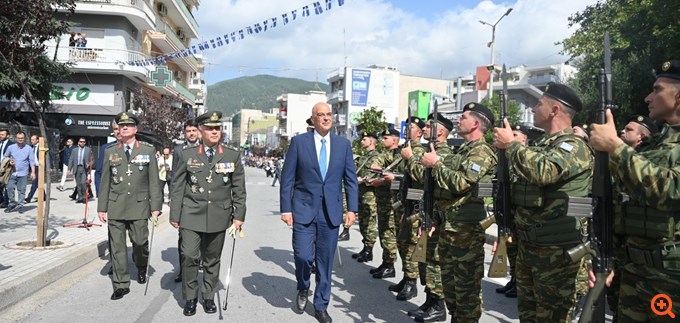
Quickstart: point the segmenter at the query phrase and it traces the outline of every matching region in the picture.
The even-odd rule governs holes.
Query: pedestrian
[[[23,214],[24,210],[23,208],[25,201],[25,191],[28,177],[32,180],[35,178],[35,172],[30,170],[36,166],[32,148],[25,143],[25,133],[19,130],[15,135],[16,144],[10,145],[5,153],[4,158],[10,158],[10,164],[15,168],[7,184],[8,204],[5,213],[16,211]],[[18,199],[14,201],[15,189],[18,194]]]
[[[343,221],[343,209],[341,192],[344,185],[347,208],[345,226],[349,227],[353,224],[358,206],[357,177],[354,168],[351,145],[349,141],[341,137],[330,133],[332,122],[332,115],[330,106],[322,101],[313,105],[311,118],[316,130],[295,136],[291,140],[281,175],[280,202],[281,220],[293,229],[293,246],[297,292],[295,311],[301,315],[307,306],[312,262],[317,265],[316,284],[313,300],[316,319],[320,322],[332,322],[327,310],[331,297],[332,272],[339,228]]]
[[[9,130],[5,129],[0,129],[0,162],[3,161],[7,150],[10,146],[15,143],[9,139]],[[0,181],[0,208],[7,208],[9,203],[8,198],[6,187],[6,183]]]
[[[656,69],[656,78],[651,93],[645,98],[649,111],[649,118],[658,122],[667,122],[658,135],[635,149],[618,137],[611,111],[606,111],[606,124],[591,124],[591,144],[595,149],[609,154],[611,171],[619,190],[627,195],[629,201],[621,206],[620,219],[621,226],[615,226],[615,233],[623,236],[623,245],[627,256],[620,272],[613,273],[621,276],[617,314],[619,322],[670,322],[671,318],[654,313],[663,312],[678,316],[679,312],[663,302],[664,298],[658,298],[657,304],[653,303],[659,295],[666,295],[668,300],[680,300],[680,237],[678,233],[680,201],[680,190],[677,184],[680,180],[678,165],[680,161],[680,60],[667,60]]]
[[[34,158],[36,166],[30,170],[35,174],[31,183],[31,189],[25,200],[26,203],[30,203],[32,200],[34,195],[37,190],[38,186],[38,177],[40,164],[38,155],[39,149],[39,137],[36,135],[31,135],[30,140]]]
[[[88,190],[87,182],[90,177],[90,172],[92,165],[92,153],[90,147],[86,146],[86,140],[84,137],[80,137],[78,141],[78,146],[73,151],[70,157],[69,164],[69,170],[70,174],[73,174],[76,184],[77,198],[76,203],[85,203],[85,200],[90,192]]]
[[[575,304],[575,282],[581,262],[572,263],[567,256],[566,251],[582,242],[581,232],[586,231],[584,222],[566,213],[569,196],[578,197],[587,197],[591,190],[594,153],[585,140],[574,133],[571,125],[574,114],[582,109],[581,100],[571,88],[561,84],[549,83],[533,110],[535,126],[544,130],[546,134],[531,147],[524,146],[515,139],[508,121],[504,120],[504,127],[495,127],[493,136],[495,148],[504,149],[512,172],[517,178],[511,188],[511,206],[514,210],[515,232],[518,244],[518,255],[515,266],[519,316],[521,321],[536,322],[568,322]]]
[[[277,181],[280,181],[281,169],[281,161],[275,158],[274,161],[273,165],[274,169],[274,178],[271,186],[273,186],[274,187]]]
[[[195,314],[198,300],[199,284],[198,279],[199,263],[202,262],[203,270],[202,297],[204,312],[215,313],[217,309],[214,299],[215,293],[218,288],[221,259],[226,230],[231,226],[230,235],[241,229],[246,216],[246,198],[245,173],[240,161],[240,152],[221,142],[221,112],[208,112],[196,118],[202,137],[202,144],[184,148],[173,177],[170,222],[172,226],[182,232],[182,293],[186,302],[183,311],[184,316],[191,316]]]
[[[161,182],[161,191],[164,193],[165,186],[168,185],[168,196],[170,196],[172,189],[171,190],[172,173],[172,169],[171,167],[173,163],[173,157],[171,151],[169,147],[164,147],[162,155],[157,160],[158,165],[159,169],[159,178]]]
[[[155,222],[160,214],[162,201],[157,164],[152,160],[155,150],[152,145],[144,142],[137,141],[135,137],[139,123],[139,118],[129,112],[121,112],[116,117],[115,122],[120,128],[120,134],[121,138],[117,145],[113,145],[106,149],[102,171],[101,188],[97,208],[99,219],[104,223],[108,222],[113,270],[112,278],[114,291],[111,297],[112,301],[120,299],[130,292],[130,279],[126,239],[127,232],[132,243],[133,258],[137,271],[137,282],[143,285],[146,281],[146,270],[149,256],[148,221],[150,217]]]
[[[58,190],[63,191],[65,190],[64,186],[67,178],[68,172],[68,167],[70,159],[71,152],[73,148],[73,139],[67,139],[65,144],[60,151],[61,155],[62,171],[62,175],[60,185],[56,187]]]

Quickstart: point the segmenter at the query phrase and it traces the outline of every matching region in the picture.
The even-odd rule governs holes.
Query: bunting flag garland
[[[326,0],[322,1],[317,1],[299,8],[248,26],[244,28],[217,37],[197,44],[185,49],[167,54],[160,55],[153,58],[126,62],[120,61],[115,63],[136,66],[163,65],[169,60],[196,54],[203,51],[228,45],[245,39],[246,36],[250,36],[262,33],[275,28],[281,24],[286,25],[295,21],[300,17],[308,17],[312,16],[312,10],[314,15],[319,15],[332,9],[333,2],[337,1],[338,7],[344,5],[345,0]]]

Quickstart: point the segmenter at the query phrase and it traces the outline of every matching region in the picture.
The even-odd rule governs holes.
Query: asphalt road
[[[229,304],[227,311],[219,310],[217,314],[206,314],[200,305],[195,316],[188,318],[182,315],[183,301],[180,284],[173,281],[178,268],[177,232],[165,222],[156,230],[151,257],[149,292],[144,297],[144,286],[132,281],[130,293],[121,300],[111,302],[112,284],[106,273],[108,269],[107,259],[98,259],[83,267],[4,311],[0,319],[3,322],[162,322],[226,320],[236,322],[315,322],[311,297],[306,314],[298,315],[293,310],[296,288],[291,240],[292,230],[280,221],[278,210],[278,187],[271,187],[271,178],[266,178],[263,170],[247,168],[248,211],[244,228],[245,237],[236,241],[234,263],[228,300]],[[420,288],[418,297],[406,302],[397,301],[387,287],[399,280],[401,275],[387,280],[375,280],[367,272],[380,264],[380,256],[367,264],[358,263],[349,256],[361,249],[360,235],[356,224],[352,229],[350,241],[340,243],[341,266],[336,258],[334,274],[333,295],[328,311],[335,322],[414,322],[404,313],[424,302],[425,296]],[[518,322],[515,299],[509,299],[495,293],[494,288],[504,285],[507,280],[485,278],[483,283],[484,313],[480,322]],[[222,261],[222,280],[224,283],[232,247],[231,239],[225,245]],[[215,299],[221,304],[225,298],[224,288]],[[490,260],[488,244],[486,265]],[[377,246],[374,251],[378,256],[381,251]],[[131,274],[136,274],[135,269],[131,267]],[[402,268],[397,264],[398,274]]]

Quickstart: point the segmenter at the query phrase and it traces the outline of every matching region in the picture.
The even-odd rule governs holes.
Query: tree
[[[521,109],[519,104],[506,96],[508,108],[507,114],[508,120],[512,126],[519,125],[521,121]],[[496,125],[491,126],[498,126],[499,122],[500,114],[500,95],[494,94],[490,102],[488,98],[484,98],[480,103],[488,107],[493,113],[495,117],[496,121]],[[486,141],[491,144],[493,143],[493,131],[488,131],[484,136]]]
[[[651,91],[654,78],[651,70],[667,59],[680,57],[680,47],[676,45],[680,35],[680,25],[676,22],[680,9],[680,2],[661,0],[605,0],[589,6],[581,12],[572,15],[569,19],[570,26],[579,26],[573,35],[560,43],[564,46],[564,53],[570,55],[579,72],[570,84],[580,93],[584,106],[584,110],[576,115],[575,122],[592,122],[595,108],[600,104],[599,91],[597,84],[597,76],[599,69],[603,67],[603,39],[605,30],[610,32],[612,53],[612,66],[614,101],[620,108],[615,115],[619,125],[632,114],[649,115],[644,99]]]
[[[379,134],[383,132],[387,129],[387,125],[385,121],[384,112],[374,107],[370,107],[370,108],[363,110],[358,116],[356,120],[357,130],[360,134],[365,131]],[[352,143],[354,155],[363,155],[365,152],[360,142],[361,138],[360,138]],[[382,151],[382,145],[377,145],[378,150]]]
[[[183,125],[189,118],[187,111],[183,108],[176,108],[181,105],[180,99],[174,96],[166,95],[159,98],[151,95],[142,91],[136,90],[134,94],[132,103],[136,110],[141,110],[140,117],[141,128],[152,133],[157,144],[163,147],[172,147],[174,140],[180,139]]]
[[[0,94],[10,99],[18,99],[22,98],[35,114],[38,121],[42,138],[47,138],[44,117],[45,112],[50,106],[50,95],[53,83],[61,80],[70,73],[68,65],[56,62],[47,57],[45,42],[56,38],[67,32],[69,27],[68,21],[55,18],[56,11],[65,11],[68,18],[75,10],[75,0],[42,0],[20,1],[0,0],[0,64]],[[46,198],[44,212],[38,216],[38,233],[37,246],[44,246],[46,238],[47,221],[50,210],[50,177],[46,176]]]

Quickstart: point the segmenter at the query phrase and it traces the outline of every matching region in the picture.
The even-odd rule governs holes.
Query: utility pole
[[[493,24],[491,24],[482,20],[478,20],[481,24],[490,26],[492,29],[492,40],[488,43],[488,47],[490,47],[491,53],[491,63],[489,67],[487,67],[490,73],[490,78],[488,91],[487,95],[490,102],[492,100],[493,90],[494,68],[494,55],[495,35],[495,31],[496,27],[503,18],[508,15],[514,8],[509,8],[504,15],[503,15]]]

